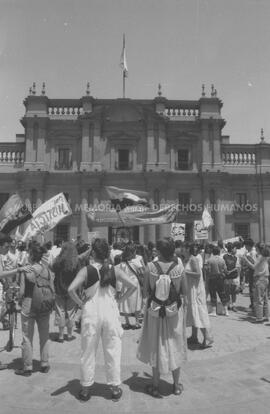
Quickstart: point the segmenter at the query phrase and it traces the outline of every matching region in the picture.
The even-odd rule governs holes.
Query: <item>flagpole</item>
[[[125,70],[123,70],[123,98],[125,98]]]

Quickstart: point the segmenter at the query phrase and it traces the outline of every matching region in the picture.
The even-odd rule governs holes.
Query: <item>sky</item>
[[[37,94],[41,93],[42,82],[46,82],[46,93],[49,98],[79,98],[85,94],[87,81],[91,86],[91,95],[97,98],[117,98],[122,96],[122,73],[119,65],[123,32],[126,36],[126,51],[129,74],[126,84],[126,96],[130,98],[153,99],[157,94],[158,83],[162,84],[162,94],[169,99],[199,99],[201,95],[201,84],[205,84],[208,97],[213,83],[223,104],[222,114],[227,123],[222,134],[230,135],[232,143],[259,143],[260,129],[264,128],[266,142],[270,142],[270,0],[0,0],[0,142],[14,140],[15,134],[24,132],[19,120],[24,116],[23,102],[33,82],[37,83]]]

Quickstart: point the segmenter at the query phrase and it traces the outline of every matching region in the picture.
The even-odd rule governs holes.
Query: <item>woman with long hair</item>
[[[188,327],[192,327],[192,335],[188,339],[188,344],[192,344],[199,345],[203,349],[204,349],[212,345],[213,339],[210,333],[210,322],[208,314],[206,296],[202,268],[197,257],[198,250],[195,244],[186,242],[182,247],[182,253],[185,259],[185,272],[187,287],[187,292],[188,300],[186,326]],[[200,329],[203,335],[203,343],[199,344],[198,335],[198,329]]]
[[[183,390],[183,385],[179,383],[180,375],[180,368],[186,359],[187,347],[185,329],[185,317],[184,304],[182,303],[181,294],[185,297],[186,291],[184,273],[184,268],[181,262],[177,262],[174,257],[175,247],[173,240],[168,238],[157,241],[158,261],[154,261],[148,264],[145,275],[144,284],[144,295],[148,297],[147,307],[144,316],[144,320],[142,334],[139,343],[137,355],[138,359],[143,362],[151,365],[153,374],[152,384],[146,387],[146,392],[156,398],[162,398],[159,389],[160,374],[166,374],[171,370],[173,378],[173,394],[180,395]]]
[[[23,294],[21,313],[22,334],[23,338],[22,345],[22,350],[23,368],[16,370],[15,374],[29,377],[32,373],[33,363],[33,339],[35,322],[37,323],[40,343],[40,349],[41,365],[40,372],[47,373],[50,368],[48,358],[49,360],[49,326],[50,314],[53,308],[54,289],[52,276],[48,268],[41,264],[42,257],[45,252],[44,248],[37,242],[32,242],[29,248],[29,260],[30,268],[26,268],[24,273],[22,273],[21,286]],[[46,301],[43,302],[44,294],[40,292],[46,292]],[[37,288],[42,285],[42,288]]]
[[[122,394],[120,374],[121,352],[121,339],[123,331],[121,325],[120,316],[117,303],[115,298],[116,290],[116,282],[121,282],[126,289],[117,301],[120,303],[125,301],[128,296],[132,294],[136,287],[135,283],[120,269],[109,264],[109,257],[110,251],[109,246],[106,240],[97,238],[93,243],[92,248],[92,254],[93,260],[92,264],[81,269],[71,284],[68,290],[71,297],[78,306],[82,308],[81,333],[81,383],[82,387],[79,394],[80,401],[87,401],[91,396],[91,387],[94,382],[94,377],[96,353],[100,338],[102,339],[107,379],[108,384],[112,390],[112,400],[117,401],[121,398]],[[85,290],[85,298],[81,299],[76,292],[83,286]]]
[[[64,341],[64,332],[66,326],[67,328],[67,340],[69,341],[73,339],[72,333],[77,309],[77,305],[71,298],[68,293],[68,288],[80,269],[80,265],[79,256],[75,244],[71,242],[67,242],[62,245],[61,252],[54,262],[52,268],[55,275],[54,283],[56,295],[55,308],[55,322],[59,330],[58,342],[63,343]]]
[[[132,329],[132,325],[130,324],[129,317],[133,315],[135,316],[135,324],[134,328],[137,329],[141,328],[139,318],[141,313],[142,307],[142,293],[140,283],[142,283],[142,275],[140,264],[136,258],[136,246],[132,243],[128,243],[125,247],[122,256],[122,262],[116,267],[123,271],[132,282],[136,285],[136,289],[133,294],[126,298],[127,299],[120,304],[120,312],[125,318],[125,323],[123,326],[124,329]]]

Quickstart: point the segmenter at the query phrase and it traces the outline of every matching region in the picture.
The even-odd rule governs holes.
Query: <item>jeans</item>
[[[211,305],[214,307],[218,306],[217,305],[217,294],[218,294],[223,306],[227,305],[227,300],[225,292],[224,281],[223,277],[218,276],[217,277],[208,279],[208,285],[211,301]]]
[[[263,278],[261,279],[255,280],[254,287],[254,294],[255,314],[256,318],[260,320],[264,318],[264,317],[268,319],[269,315],[268,302],[268,278]]]
[[[33,370],[33,361],[32,363],[33,355],[33,342],[34,328],[35,322],[37,323],[39,335],[40,345],[40,352],[41,366],[44,367],[49,365],[48,359],[49,335],[49,324],[50,314],[43,314],[39,315],[32,312],[31,311],[28,317],[21,313],[22,333],[23,338],[22,343],[22,357],[25,370]]]
[[[233,279],[225,279],[224,283],[225,287],[225,293],[227,301],[227,302],[229,305],[231,301],[234,305],[236,301],[236,296],[237,286],[234,284]]]

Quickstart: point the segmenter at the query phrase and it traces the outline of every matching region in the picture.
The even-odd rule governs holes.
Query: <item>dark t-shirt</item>
[[[76,276],[79,271],[81,267],[78,263],[77,267],[75,269],[68,271],[63,271],[61,267],[62,266],[57,264],[53,266],[53,270],[55,274],[54,283],[55,289],[55,293],[60,296],[67,296],[68,294],[68,289],[70,285]]]

